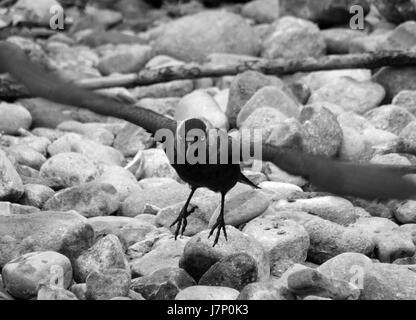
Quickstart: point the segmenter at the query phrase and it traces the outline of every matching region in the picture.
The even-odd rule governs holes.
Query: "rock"
[[[307,184],[307,181],[301,177],[291,175],[288,173],[282,170],[272,163],[270,162],[266,162],[264,170],[263,170],[266,176],[270,181],[275,182],[286,183],[295,185],[301,187]]]
[[[117,149],[99,144],[93,141],[84,139],[76,142],[71,146],[71,152],[75,152],[83,155],[95,163],[113,166],[121,166],[124,161],[124,156]]]
[[[414,270],[411,266],[402,266],[384,263],[375,263],[364,270],[364,283],[361,298],[363,300],[414,300],[416,297],[416,274]]]
[[[301,74],[300,81],[306,84],[313,92],[327,85],[329,85],[343,77],[347,77],[353,79],[358,82],[367,82],[371,80],[371,69],[342,69],[340,70],[316,71],[305,74]],[[352,30],[345,29],[345,30],[352,31]]]
[[[372,158],[370,162],[378,164],[391,165],[411,166],[411,162],[405,157],[395,153],[390,153],[392,154],[380,155],[376,155]]]
[[[376,107],[381,103],[385,96],[385,90],[379,84],[368,81],[357,81],[349,77],[341,77],[314,91],[309,99],[308,103],[316,103],[325,101],[339,105],[346,111],[352,111],[361,114]]]
[[[255,189],[249,191],[243,192],[229,198],[225,201],[224,212],[224,217],[226,225],[231,225],[237,227],[261,215],[268,208],[269,204],[268,199],[259,191]],[[208,227],[211,228],[215,223],[218,217],[220,212],[221,206],[218,206],[214,213],[212,215],[210,219]]]
[[[170,164],[169,160],[164,151],[160,149],[149,149],[147,150],[141,151],[141,155],[138,159],[138,164],[139,166],[135,174],[138,179],[142,179],[152,177],[165,177],[172,178],[176,179],[178,177],[176,172]]]
[[[408,21],[401,24],[394,29],[386,38],[384,42],[380,44],[380,50],[389,50],[393,51],[398,50],[404,50],[402,51],[411,50],[416,44],[416,39],[415,35],[416,29],[416,23],[413,21]]]
[[[198,285],[205,285],[217,287],[220,286],[233,288],[240,291],[248,284],[257,281],[258,275],[256,261],[249,255],[245,253],[236,253],[223,258],[210,267],[203,275],[199,281]]]
[[[416,224],[404,224],[406,225],[401,225],[399,228],[401,232],[406,233],[410,235],[414,243],[416,244]]]
[[[66,133],[61,137],[57,139],[51,144],[48,147],[48,153],[52,156],[62,153],[72,152],[71,151],[72,145],[73,145],[77,142],[83,140],[82,136],[76,133]]]
[[[146,276],[152,274],[156,270],[173,267],[178,267],[180,259],[183,253],[185,246],[189,239],[188,237],[181,237],[176,240],[171,236],[166,237],[166,236],[151,245],[151,249],[143,255],[141,257],[135,258],[130,261],[130,265],[133,275],[140,276]]]
[[[161,209],[166,208],[185,201],[190,192],[190,190],[188,186],[181,184],[173,180],[170,180],[165,184],[158,186],[152,186],[132,192],[125,200],[122,204],[121,212],[123,216],[133,217],[139,214],[146,213],[145,210],[148,205],[156,206]],[[164,197],[161,197],[162,193]]]
[[[45,179],[50,187],[70,187],[90,182],[99,176],[98,169],[88,158],[78,153],[60,153],[48,159],[40,169],[40,178]]]
[[[278,284],[274,281],[266,280],[266,281],[250,283],[242,289],[237,299],[238,300],[296,300],[295,296],[286,288]]]
[[[129,268],[122,246],[117,236],[110,234],[97,241],[92,247],[82,253],[73,263],[74,271],[74,277],[77,282],[84,282],[92,271],[101,272],[114,268],[128,270]]]
[[[331,28],[320,31],[325,40],[327,48],[327,54],[348,54],[349,52],[352,41],[359,39],[366,36],[366,33],[360,30],[352,30],[348,28]]]
[[[193,91],[194,87],[194,84],[192,80],[177,80],[164,83],[158,83],[150,85],[144,86],[139,86],[129,90],[134,99],[153,98],[169,98],[182,97],[187,94]]]
[[[282,274],[292,265],[296,263],[303,263],[306,259],[309,246],[309,236],[305,229],[299,224],[291,220],[286,220],[270,215],[263,215],[251,221],[245,225],[243,232],[251,236],[259,242],[267,252],[269,256],[271,271],[271,275],[278,277]]]
[[[231,127],[235,127],[237,117],[242,108],[259,89],[266,86],[274,85],[278,86],[279,82],[276,78],[267,77],[267,76],[261,73],[254,71],[246,71],[241,73],[234,77],[230,85],[229,92],[229,96],[228,103],[226,109],[226,113]]]
[[[39,208],[34,207],[30,206],[21,205],[8,202],[0,202],[0,215],[8,216],[9,215],[18,215],[25,214],[36,213],[40,211]]]
[[[292,219],[299,223],[305,228],[309,235],[310,241],[310,246],[308,252],[308,261],[320,264],[344,252],[352,252],[361,253],[365,255],[369,255],[373,252],[374,246],[372,239],[361,231],[354,228],[348,228],[335,223],[303,212],[291,211],[281,211],[274,213],[278,216],[288,219]]]
[[[235,14],[224,11],[206,11],[177,19],[174,21],[166,24],[160,35],[155,40],[154,48],[156,53],[168,55],[184,61],[202,61],[208,54],[216,52],[242,54],[256,56],[258,44],[253,31],[243,18]]]
[[[80,135],[84,138],[95,142],[104,145],[109,146],[113,144],[114,138],[114,134],[104,127],[104,124],[100,123],[83,123],[76,121],[66,121],[61,123],[57,127],[57,129],[62,131],[67,132],[75,133]]]
[[[138,183],[134,175],[129,171],[121,167],[117,166],[106,166],[103,171],[100,177],[95,180],[95,182],[103,184],[110,184],[116,189],[118,196],[121,201],[125,200],[129,195],[136,191],[141,190],[141,188]]]
[[[76,257],[84,250],[91,246],[93,238],[93,230],[84,217],[74,212],[40,212],[31,214],[4,216],[0,215],[0,267],[4,266],[9,261],[29,252],[38,251],[55,251],[65,255],[72,260]]]
[[[186,273],[183,269],[172,267],[157,270],[150,275],[137,278],[132,280],[131,288],[136,292],[141,293],[146,300],[173,300],[180,291],[188,287],[195,286],[196,284],[195,280]]]
[[[0,148],[0,172],[2,173],[0,177],[0,201],[8,201],[8,200],[12,201],[17,200],[23,195],[24,189],[22,181],[16,170],[13,165],[4,152]]]
[[[400,91],[393,99],[391,104],[404,108],[408,111],[414,115],[416,115],[416,89],[415,91],[407,90],[402,90],[404,91]]]
[[[92,182],[69,188],[68,188],[58,192],[54,195],[45,203],[44,208],[46,210],[64,211],[73,210],[88,218],[98,216],[109,215],[118,210],[120,203],[117,191],[112,185],[102,183]]]
[[[397,106],[391,105],[385,105],[370,111],[365,114],[366,118],[378,129],[385,130],[393,133],[397,135],[411,122],[415,120],[415,116],[414,116],[409,112],[405,109]]]
[[[117,135],[115,139],[113,144],[114,148],[118,149],[126,157],[131,157],[136,155],[138,151],[148,149],[153,145],[154,141],[149,134],[142,128],[128,122],[123,128]]]
[[[304,19],[310,20],[325,26],[348,24],[351,18],[350,8],[352,4],[360,5],[365,16],[369,12],[370,8],[369,2],[365,0],[355,1],[336,1],[336,2],[329,0],[322,1],[316,0],[304,0],[300,1],[280,0],[281,15],[291,15],[300,17]]]
[[[37,184],[26,184],[24,187],[24,193],[22,197],[20,198],[19,202],[24,205],[33,206],[33,207],[42,208],[45,202],[54,195],[54,191],[50,188],[46,186]]]
[[[92,300],[108,300],[115,297],[121,297],[129,295],[129,291],[131,280],[130,272],[123,268],[121,269],[113,268],[111,269],[107,269],[99,272],[97,271],[93,271],[87,276],[86,281],[86,285],[87,289],[86,293],[87,299]]]
[[[78,300],[75,294],[68,290],[66,290],[60,287],[47,285],[40,285],[37,296],[37,300]]]
[[[270,272],[269,262],[267,254],[261,245],[251,237],[228,225],[227,228],[228,242],[221,236],[217,245],[212,248],[212,239],[208,239],[209,230],[205,230],[192,237],[190,241],[186,244],[179,266],[187,271],[195,280],[199,280],[206,271],[214,264],[223,258],[232,254],[239,253],[246,253],[255,259],[257,264],[258,272],[258,280],[264,280],[269,276]]]
[[[348,282],[362,290],[363,288],[363,277],[365,268],[370,267],[373,263],[370,258],[362,254],[356,253],[343,253],[328,260],[317,268],[317,272],[318,271],[325,276],[331,279],[335,279],[342,280]]]
[[[228,121],[226,115],[222,111],[219,106],[214,99],[209,94],[204,91],[200,90],[196,90],[191,93],[183,97],[179,102],[175,110],[175,120],[182,121],[191,118],[201,118],[205,119],[215,127],[221,129],[228,130],[229,126]],[[198,108],[194,108],[197,104]]]
[[[302,125],[300,130],[301,136],[301,144],[304,151],[308,153],[326,156],[327,157],[331,157],[336,154],[337,154],[342,142],[342,130],[334,114],[326,109],[318,106],[309,105],[303,108],[300,114],[300,118],[299,119]]]
[[[39,24],[44,26],[49,25],[50,19],[50,8],[55,6],[61,7],[60,3],[54,0],[43,0],[39,1],[36,5],[32,2],[27,0],[20,0],[14,4],[12,8],[15,13],[19,15],[22,22],[31,23],[37,25]]]
[[[390,32],[387,32],[379,34],[375,33],[369,35],[356,38],[351,40],[349,44],[349,53],[353,54],[358,53],[368,53],[380,50],[384,44],[386,40],[390,34]]]
[[[403,67],[399,68],[389,67],[382,67],[379,71],[375,73],[373,77],[373,81],[383,86],[386,92],[385,98],[383,102],[385,104],[390,103],[395,96],[400,92],[404,90],[416,90],[416,83],[414,80],[416,73],[416,68],[412,67]]]
[[[199,285],[197,286],[192,286],[185,289],[179,292],[175,298],[175,300],[236,300],[240,292],[232,288],[224,287],[216,287]]]
[[[132,73],[140,71],[150,59],[152,56],[152,47],[147,45],[141,45],[137,44],[131,45],[122,44],[115,46],[110,46],[111,50],[101,58],[97,66],[98,70],[104,75],[108,75],[114,73]]]
[[[0,132],[7,134],[15,135],[19,133],[19,129],[23,129],[27,130],[30,128],[32,121],[32,117],[28,110],[21,106],[16,104],[12,104],[1,102],[0,105],[0,113],[2,116],[0,122]]]
[[[412,200],[411,200],[403,202],[399,205],[397,209],[394,210],[394,214],[397,220],[401,223],[405,224],[416,223],[416,201]]]
[[[249,116],[257,109],[266,107],[275,109],[290,118],[291,117],[297,118],[299,114],[299,108],[297,103],[291,97],[278,87],[274,86],[265,86],[267,87],[260,88],[247,102],[241,110],[238,115],[237,120],[237,127],[240,127]]]
[[[288,278],[288,284],[289,290],[300,296],[313,295],[329,298],[336,300],[358,300],[361,290],[348,282],[341,280],[328,278],[318,271],[310,268],[307,268],[293,273]]]
[[[55,284],[54,280],[65,289],[68,288],[72,280],[72,269],[70,260],[63,255],[56,252],[48,251],[42,252],[34,252],[23,255],[7,263],[2,270],[2,278],[6,289],[14,298],[27,299],[37,296],[38,286],[41,283]]]
[[[339,155],[341,159],[350,161],[359,160],[367,157],[371,153],[365,139],[364,135],[356,130],[350,127],[342,127],[343,138],[342,140],[341,147],[339,151]]]
[[[284,114],[274,108],[266,107],[261,107],[261,108],[254,110],[242,124],[240,127],[240,133],[245,131],[250,132],[261,129],[260,134],[261,132],[263,140],[269,138],[275,126],[280,124],[284,122],[287,118]]]
[[[410,235],[406,233],[401,233],[397,225],[385,218],[380,218],[372,217],[370,218],[362,218],[352,225],[352,227],[362,231],[362,232],[371,237],[375,245],[375,253],[377,258],[382,262],[392,262],[400,258],[414,256],[416,248]]]
[[[2,135],[0,138],[1,143],[7,146],[14,147],[25,147],[30,148],[39,153],[43,156],[47,156],[47,149],[51,143],[51,142],[48,138],[35,136],[30,134],[26,132],[22,132],[23,136],[21,137],[17,137],[6,135]]]
[[[381,0],[372,1],[376,7],[381,14],[385,18],[389,21],[397,24],[409,20],[416,20],[416,9],[413,2],[408,0],[403,1],[399,1],[393,0],[395,1]]]
[[[111,216],[105,216],[99,217],[90,218],[89,222],[94,231],[95,238],[98,239],[107,235],[112,234],[116,235],[125,247],[132,245],[137,242],[141,241],[151,232],[156,230],[155,226],[147,222],[142,221],[139,219],[127,217]]]
[[[408,125],[404,127],[399,136],[402,140],[405,147],[408,152],[415,152],[416,150],[416,136],[415,131],[416,125],[416,121],[411,121]]]
[[[284,200],[288,199],[289,198],[293,195],[298,193],[302,193],[303,191],[301,188],[293,184],[285,183],[270,181],[264,181],[258,185],[262,190],[268,197],[269,191],[272,195],[269,201]]]
[[[319,197],[308,199],[300,199],[293,202],[284,202],[276,203],[273,209],[280,211],[290,210],[307,212],[313,215],[344,226],[347,226],[356,221],[359,217],[355,213],[354,207],[351,202],[345,199],[333,196],[326,196],[324,197]]]
[[[326,45],[324,39],[320,33],[318,28],[313,22],[293,17],[287,16],[281,18],[274,23],[270,32],[266,37],[262,44],[262,49],[261,56],[268,59],[276,59],[280,58],[285,59],[299,59],[309,57],[314,57],[316,58],[324,55],[326,50]]]
[[[40,153],[28,146],[23,144],[17,144],[5,149],[8,155],[14,158],[18,164],[23,165],[39,170],[42,165],[46,162],[46,158]]]
[[[86,291],[87,293],[87,288],[86,283],[83,283],[79,284],[74,284],[70,287],[70,291],[73,293],[74,293],[78,300],[87,300]]]
[[[163,115],[173,117],[175,112],[176,107],[181,99],[178,97],[169,97],[165,98],[141,98],[138,104],[144,108],[152,110]]]
[[[242,16],[246,17],[253,20],[258,23],[271,23],[279,18],[279,0],[253,0],[255,1],[250,1],[243,6],[241,12]]]

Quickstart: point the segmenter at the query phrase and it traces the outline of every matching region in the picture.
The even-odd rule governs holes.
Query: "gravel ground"
[[[271,163],[264,162],[258,172],[247,164],[242,165],[244,174],[261,187],[257,190],[239,183],[228,193],[225,203],[228,241],[222,237],[214,248],[208,234],[219,210],[220,196],[207,189],[199,189],[190,203],[195,209],[189,220],[185,234],[175,241],[171,226],[191,191],[171,166],[161,147],[142,128],[118,119],[102,116],[76,107],[60,105],[38,98],[28,98],[0,103],[0,300],[22,299],[75,300],[97,299],[298,300],[416,299],[416,201],[371,201],[317,192],[305,179],[288,174]],[[81,15],[79,8],[65,7],[66,17],[71,24],[68,28],[47,38],[12,35],[6,39],[24,49],[35,59],[69,79],[84,79],[197,62],[218,65],[263,59],[319,57],[335,53],[357,53],[381,50],[415,49],[416,43],[416,5],[411,1],[364,0],[358,1],[366,15],[364,30],[350,30],[348,1],[284,1],[264,0],[216,5],[222,1],[209,1],[209,9],[197,0],[180,4],[169,1],[160,8],[153,8],[143,0],[92,1]],[[352,69],[299,73],[279,78],[249,71],[233,76],[174,81],[139,87],[104,89],[103,93],[135,101],[140,105],[179,120],[189,117],[203,117],[220,128],[263,129],[263,139],[274,145],[300,145],[307,152],[351,161],[404,165],[416,165],[416,67],[375,69]],[[56,0],[18,1],[11,12],[0,11],[0,26],[8,22],[8,15],[22,14],[24,21],[44,25]],[[134,164],[126,166],[137,155]]]

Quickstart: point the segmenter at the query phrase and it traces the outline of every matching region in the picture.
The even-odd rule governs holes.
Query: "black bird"
[[[302,176],[324,191],[331,192],[342,196],[345,195],[358,197],[371,200],[378,199],[408,199],[416,197],[416,181],[407,175],[416,173],[416,166],[404,166],[369,164],[361,164],[336,160],[307,154],[299,150],[263,144],[260,160],[273,162],[277,166],[291,174]],[[160,129],[167,129],[175,133],[178,125],[175,121],[150,110],[116,100],[79,87],[72,83],[64,80],[56,75],[46,71],[41,65],[30,60],[21,48],[9,42],[0,41],[0,73],[7,72],[24,85],[31,95],[45,98],[56,102],[88,109],[94,112],[123,119],[137,125],[154,134]],[[222,165],[216,165],[212,172],[219,170],[219,174],[195,181],[189,178],[212,170],[202,170],[205,165],[175,166],[178,173],[184,180],[197,187],[201,184],[197,181],[207,181],[203,185],[223,193],[234,184],[239,168],[232,166],[228,166],[233,173],[233,183],[226,181],[226,187],[218,188],[219,183],[215,182],[221,179]],[[186,225],[186,217],[189,213],[184,213],[180,219]]]
[[[177,172],[181,179],[189,184],[191,188],[190,194],[179,214],[178,218],[172,223],[171,227],[177,224],[175,235],[175,240],[180,232],[183,236],[187,223],[187,217],[192,213],[195,208],[188,211],[188,206],[192,198],[194,193],[198,188],[205,187],[213,191],[221,194],[221,202],[220,213],[215,224],[210,231],[209,238],[217,228],[217,231],[214,242],[214,247],[217,243],[222,229],[226,240],[227,236],[224,219],[224,201],[226,193],[235,186],[237,182],[241,182],[258,189],[241,171],[239,163],[233,163],[232,152],[232,138],[227,135],[225,131],[222,131],[211,128],[204,120],[192,118],[184,121],[178,126],[175,137],[174,160],[171,164]],[[185,156],[184,163],[178,164],[178,152],[183,152]],[[188,162],[188,156],[194,156],[200,160],[198,163]],[[210,155],[211,149],[214,154],[212,155],[215,160],[215,163],[210,162]],[[225,154],[225,163],[221,163],[221,151]],[[213,138],[217,140],[212,142],[212,136],[209,135],[209,129],[211,133],[218,134]],[[190,154],[191,147],[196,151],[195,154]],[[204,150],[203,155],[197,155],[200,150]],[[183,147],[182,150],[178,150],[181,142]],[[215,146],[212,150],[210,147],[215,141]],[[238,161],[241,157],[241,153],[238,151]],[[220,134],[224,135],[222,141]],[[193,134],[196,129],[198,134]]]

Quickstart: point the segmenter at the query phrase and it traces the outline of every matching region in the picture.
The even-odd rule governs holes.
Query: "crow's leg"
[[[222,229],[224,234],[225,239],[228,240],[227,237],[226,228],[224,218],[224,205],[225,193],[221,193],[221,204],[220,213],[218,217],[216,222],[212,228],[209,234],[209,237],[211,237],[215,230],[216,228],[217,230],[217,231],[213,246],[214,247],[218,242],[219,237]]]
[[[181,231],[181,236],[184,232],[187,225],[187,217],[197,208],[195,207],[188,211],[187,209],[191,199],[193,195],[197,188],[192,188],[187,200],[184,206],[181,210],[176,220],[172,223],[170,227],[175,226],[173,225],[177,224],[177,227],[175,233],[175,240],[176,240],[179,234],[180,229]],[[182,230],[181,230],[181,226],[182,226]]]

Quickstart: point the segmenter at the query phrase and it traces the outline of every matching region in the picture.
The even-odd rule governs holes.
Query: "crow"
[[[414,199],[416,195],[416,182],[409,174],[416,174],[416,166],[406,166],[354,163],[307,154],[302,151],[288,147],[281,147],[262,143],[262,153],[259,160],[272,162],[283,170],[291,174],[301,176],[309,180],[309,182],[322,190],[343,196],[353,196],[371,200],[380,199]],[[85,108],[97,113],[120,118],[135,124],[154,134],[161,129],[167,129],[176,132],[178,128],[176,121],[140,106],[125,103],[80,87],[71,82],[63,80],[57,75],[47,71],[38,63],[31,61],[19,47],[9,42],[0,41],[0,73],[6,72],[26,87],[27,91],[32,95],[41,97],[59,103]],[[190,199],[197,187],[205,186],[221,193],[223,209],[224,195],[238,179],[242,179],[237,166],[226,165],[227,170],[221,169],[222,164],[212,165],[211,169],[203,169],[205,165],[194,164],[182,165],[178,164],[175,168],[181,178],[190,183],[192,191],[185,207],[189,204]],[[186,227],[187,207],[178,217],[177,222],[179,227],[180,220]],[[188,123],[190,127],[197,126],[206,129],[202,124],[193,121]],[[225,230],[223,221],[217,221],[216,228]],[[223,178],[222,174],[228,174],[232,172],[233,179],[228,180]],[[208,174],[207,180],[201,178],[202,174]],[[219,189],[220,181],[225,185]],[[218,172],[218,174],[209,174],[211,172]]]

